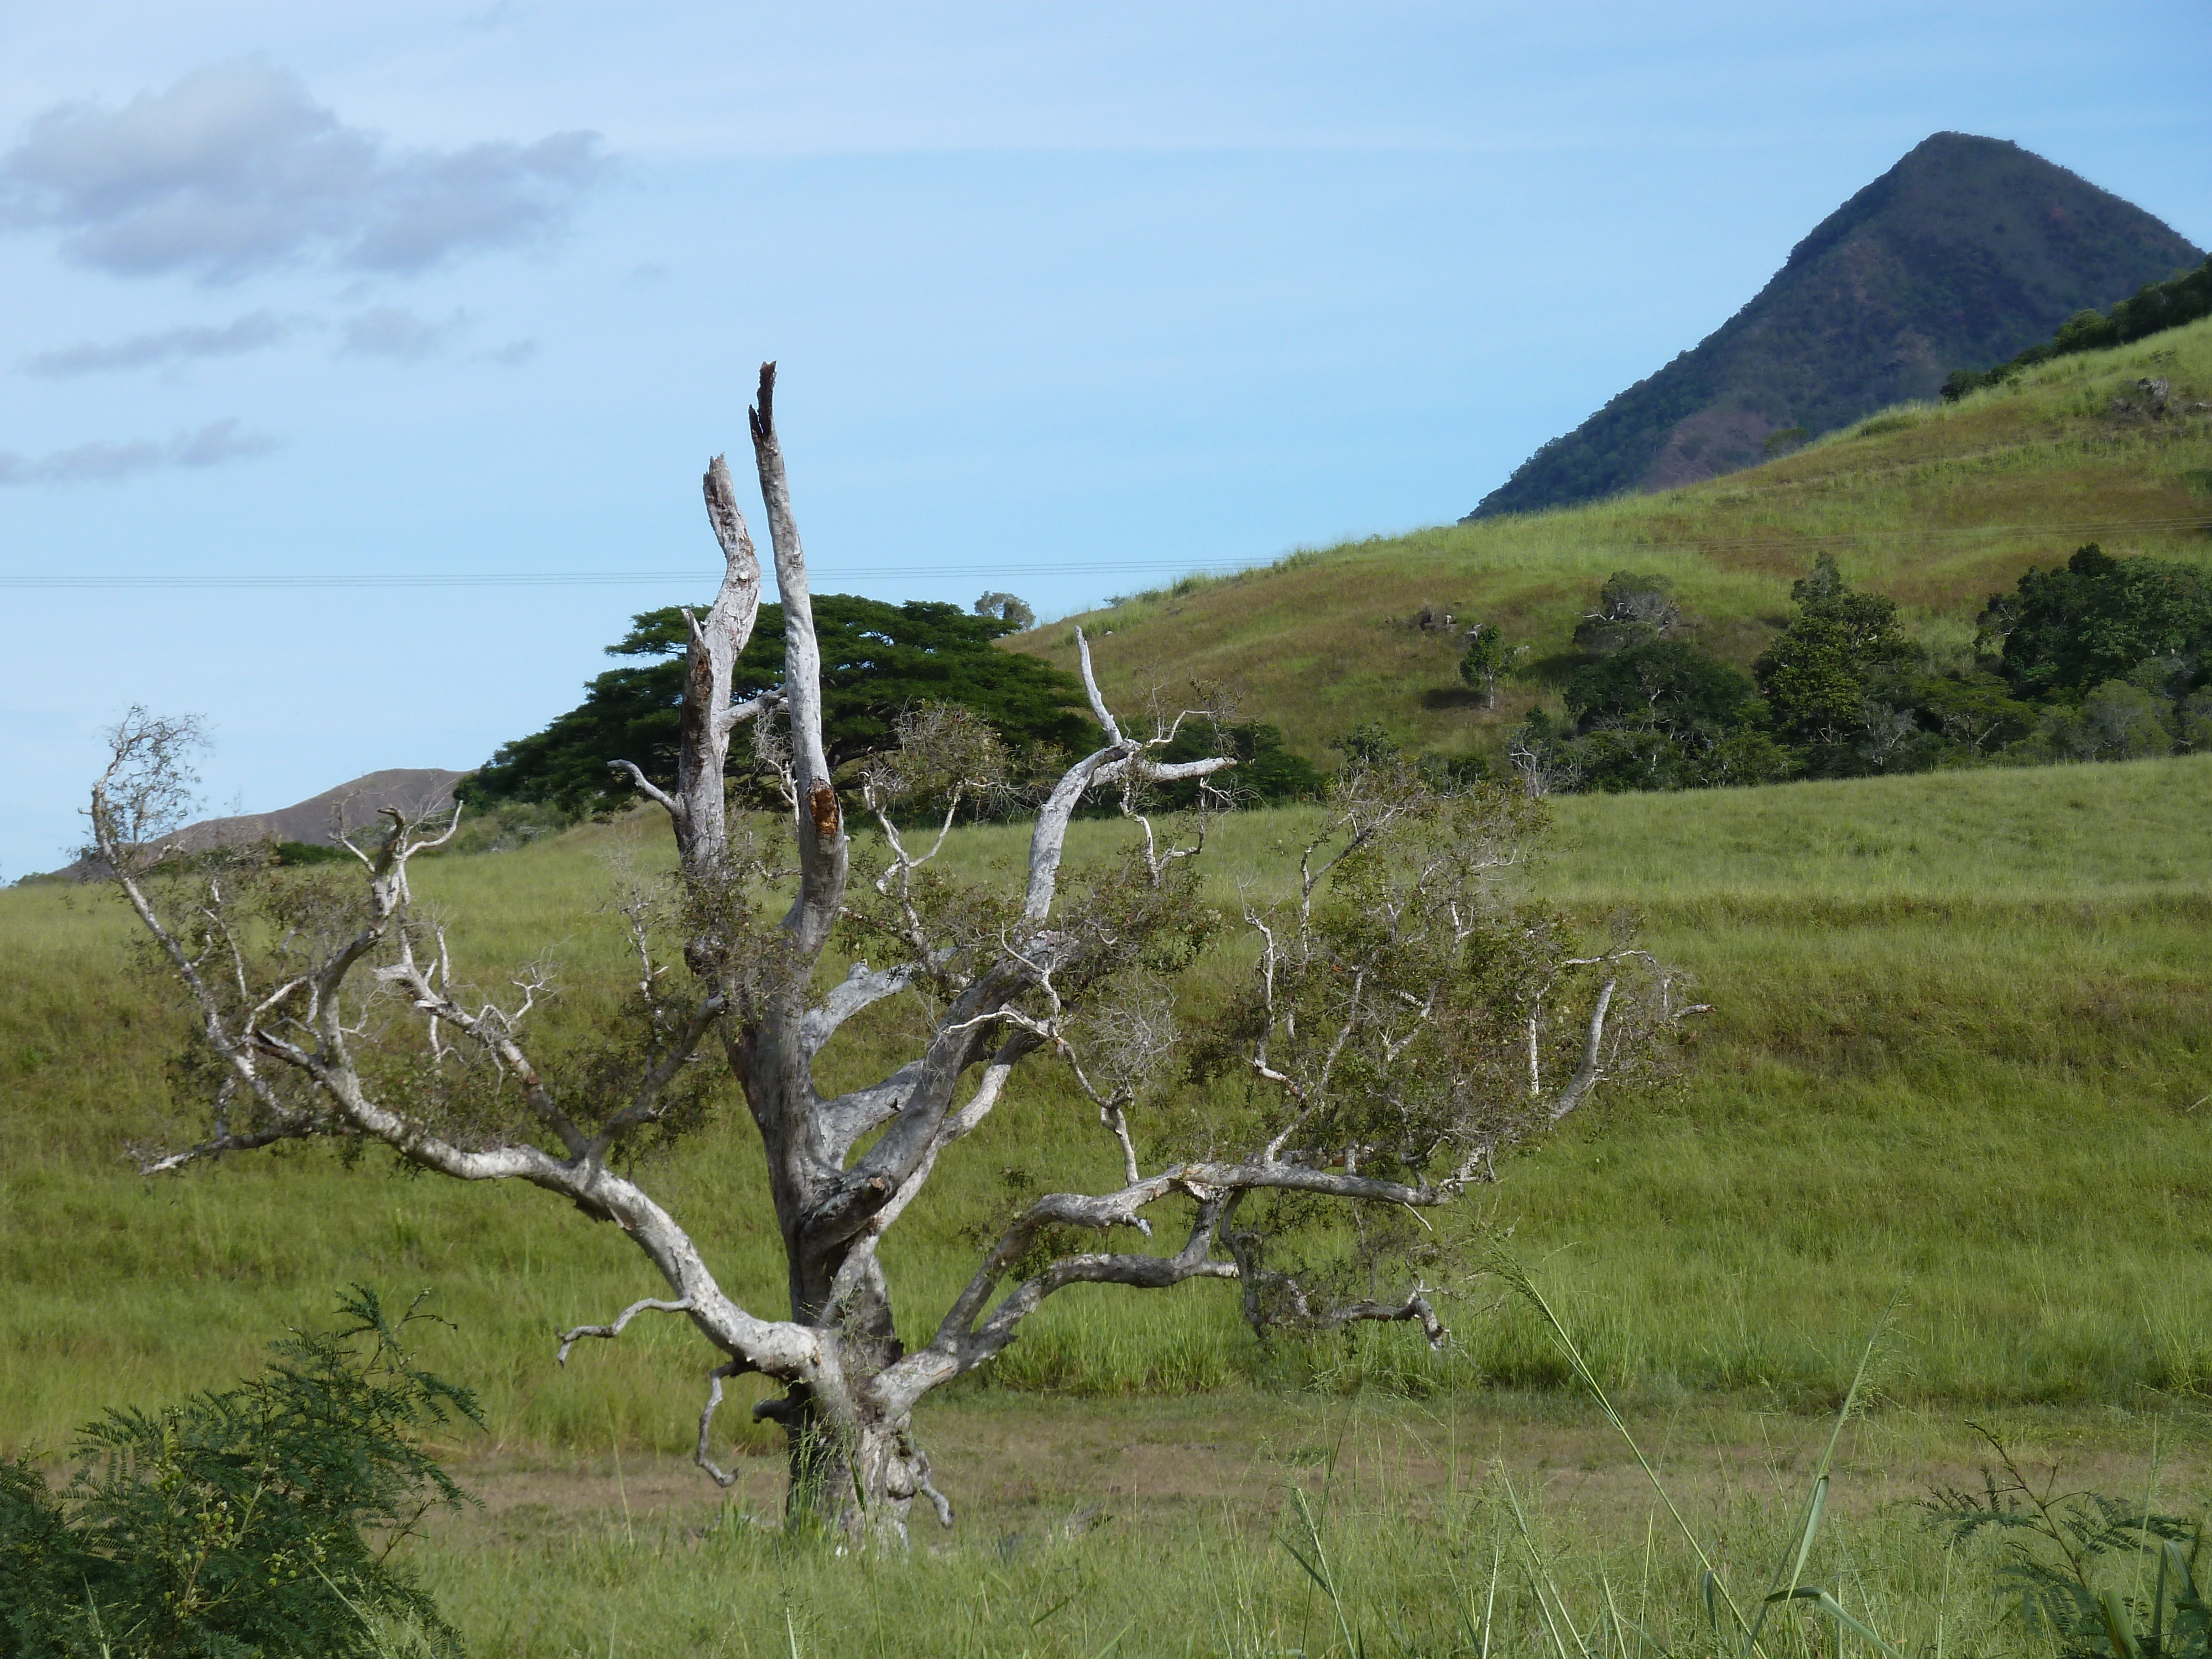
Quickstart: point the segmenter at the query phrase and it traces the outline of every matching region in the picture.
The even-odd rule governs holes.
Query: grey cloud
[[[227,325],[182,326],[108,343],[88,342],[35,354],[24,360],[23,368],[30,374],[52,378],[65,378],[103,371],[132,369],[187,360],[231,356],[277,344],[297,328],[300,320],[264,310],[243,315]]]
[[[216,283],[319,253],[342,266],[374,272],[414,272],[461,253],[541,242],[562,228],[576,198],[605,172],[596,134],[564,131],[527,143],[489,142],[452,151],[392,149],[380,135],[347,125],[313,100],[297,76],[262,64],[243,62],[198,70],[161,93],[143,93],[117,112],[84,102],[59,105],[33,119],[21,143],[0,158],[0,226],[59,228],[68,258],[124,276],[185,270]]]
[[[194,432],[180,433],[165,442],[143,439],[122,442],[97,441],[32,459],[10,451],[0,451],[0,486],[112,481],[168,466],[205,467],[264,454],[277,447],[275,439],[245,430],[235,418],[210,422]]]
[[[490,361],[503,367],[515,367],[530,361],[538,354],[539,343],[535,338],[520,338],[507,343],[486,354]]]
[[[384,356],[404,362],[416,362],[438,349],[465,326],[465,318],[459,313],[443,323],[433,322],[400,307],[374,307],[347,320],[344,325],[345,349],[351,354]]]
[[[196,433],[181,435],[171,444],[170,457],[178,465],[188,467],[205,467],[266,454],[278,447],[276,441],[264,434],[246,431],[237,419],[227,419],[205,425]]]

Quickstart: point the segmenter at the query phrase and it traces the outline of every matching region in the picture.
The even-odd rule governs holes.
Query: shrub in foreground
[[[401,1340],[416,1311],[390,1320],[373,1292],[358,1287],[340,1300],[337,1329],[288,1335],[262,1376],[160,1409],[114,1408],[82,1430],[71,1449],[74,1478],[58,1493],[27,1457],[0,1464],[0,1659],[77,1659],[77,1656],[367,1656],[389,1653],[401,1632],[417,1651],[459,1656],[459,1636],[392,1560],[392,1551],[433,1508],[459,1506],[467,1498],[418,1442],[425,1429],[481,1417],[472,1395],[416,1367]]]

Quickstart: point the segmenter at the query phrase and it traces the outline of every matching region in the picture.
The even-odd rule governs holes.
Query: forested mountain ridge
[[[2108,306],[2203,258],[2203,253],[2151,215],[2012,143],[1948,131],[1930,137],[1814,228],[1756,297],[1698,346],[1618,395],[1576,429],[1546,444],[1468,516],[1470,520],[1550,509],[1628,491],[1668,489],[1757,465],[1775,448],[1833,430],[1894,403],[1933,398],[1950,371],[2000,362],[2045,338],[2080,310]]]

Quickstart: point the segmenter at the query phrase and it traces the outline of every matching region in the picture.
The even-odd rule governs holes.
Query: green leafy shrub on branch
[[[392,1558],[429,1511],[471,1501],[419,1442],[425,1432],[460,1420],[482,1426],[474,1395],[416,1366],[402,1340],[420,1310],[390,1319],[374,1292],[358,1285],[338,1300],[339,1325],[328,1332],[296,1332],[272,1344],[275,1356],[261,1376],[154,1411],[118,1407],[82,1429],[69,1452],[74,1477],[57,1493],[27,1456],[0,1464],[0,1659],[144,1656],[151,1659],[249,1659],[249,1656],[377,1656],[392,1651],[392,1633],[407,1632],[415,1651],[459,1656],[459,1637]]]
[[[1974,1425],[1992,1449],[1997,1462],[1984,1468],[1982,1492],[1941,1488],[1929,1504],[1933,1518],[1955,1547],[1989,1539],[2003,1552],[1998,1589],[2038,1647],[2045,1642],[2059,1659],[2212,1659],[2212,1610],[2198,1585],[2204,1542],[2203,1522],[2156,1511],[2147,1498],[2123,1499],[2092,1492],[2057,1492],[2056,1470],[2040,1480],[2031,1479],[2001,1438]]]

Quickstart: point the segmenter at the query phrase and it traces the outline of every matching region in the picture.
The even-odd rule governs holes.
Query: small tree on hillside
[[[975,600],[972,608],[975,614],[1004,621],[1017,629],[1028,629],[1036,624],[1036,617],[1033,609],[1019,597],[1010,592],[991,590],[983,593]]]
[[[1508,645],[1502,629],[1493,623],[1478,623],[1468,631],[1467,648],[1460,665],[1460,676],[1469,686],[1479,686],[1484,693],[1486,708],[1496,708],[1497,704],[1497,683],[1498,675],[1510,666],[1518,653],[1517,649]]]
[[[1897,694],[1888,683],[1917,655],[1898,623],[1895,600],[1850,588],[1831,554],[1819,553],[1811,573],[1791,586],[1796,613],[1753,665],[1754,678],[1768,705],[1778,737],[1805,754],[1809,769],[1819,775],[1881,769],[1868,752],[1894,718]]]
[[[1218,922],[1196,884],[1208,812],[1176,840],[1146,810],[1155,786],[1212,777],[1226,758],[1162,759],[1192,718],[1171,709],[1126,726],[1101,697],[1079,635],[1085,684],[1104,742],[1067,768],[1038,807],[1025,869],[1006,890],[933,866],[961,801],[996,786],[1004,752],[990,729],[962,710],[915,708],[860,782],[873,833],[852,839],[823,754],[820,663],[766,366],[750,421],[786,624],[783,684],[740,703],[728,688],[760,601],[760,564],[720,457],[704,483],[726,571],[714,606],[691,620],[674,787],[629,775],[672,821],[679,867],[665,892],[629,904],[638,971],[629,1006],[599,1030],[539,1031],[544,975],[524,971],[503,1001],[459,981],[442,923],[413,902],[410,866],[453,830],[392,820],[354,873],[159,859],[150,846],[179,805],[186,727],[132,715],[91,802],[97,846],[191,1002],[212,1125],[199,1145],[144,1162],[150,1173],[221,1153],[318,1137],[383,1144],[406,1163],[455,1178],[532,1183],[628,1235],[667,1286],[599,1323],[567,1331],[558,1357],[650,1311],[684,1317],[712,1351],[696,1460],[719,1481],[713,1421],[729,1378],[760,1373],[782,1389],[754,1409],[787,1431],[792,1498],[850,1534],[900,1534],[916,1495],[951,1518],[913,1425],[921,1398],[1002,1352],[1048,1297],[1087,1283],[1162,1289],[1196,1278],[1240,1281],[1255,1327],[1330,1329],[1355,1321],[1413,1320],[1440,1342],[1438,1261],[1388,1224],[1490,1177],[1498,1152],[1571,1113],[1601,1081],[1649,1065],[1683,1012],[1679,978],[1629,943],[1578,951],[1561,919],[1512,903],[1499,887],[1540,823],[1534,806],[1502,791],[1446,797],[1382,750],[1346,766],[1280,900],[1242,907],[1256,948],[1250,981],[1226,1000],[1189,971]],[[1111,1150],[1117,1176],[1104,1190],[1038,1194],[1011,1218],[937,1322],[910,1346],[895,1327],[879,1245],[946,1158],[985,1125],[1018,1066],[1036,1057],[1060,1064]],[[696,1127],[725,1068],[751,1113],[787,1266],[788,1311],[779,1318],[732,1297],[684,1224],[653,1198],[629,1152]],[[723,767],[735,727],[773,720],[795,804],[775,836],[728,823]],[[844,1027],[891,999],[904,999],[905,1057],[872,1082],[825,1097],[815,1066]],[[1080,869],[1066,860],[1070,819],[1091,794],[1117,805],[1129,829],[1118,854]],[[1328,1247],[1350,1231],[1360,1253],[1347,1263]],[[1384,1224],[1341,1228],[1346,1206]]]

